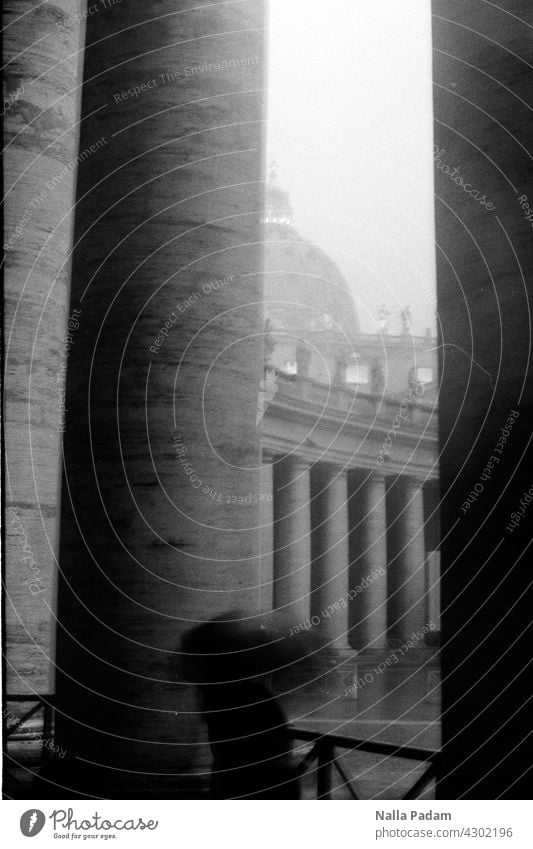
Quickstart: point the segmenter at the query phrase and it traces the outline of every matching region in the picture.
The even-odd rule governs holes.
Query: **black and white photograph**
[[[71,840],[120,840],[136,845],[263,847],[304,843],[422,847],[445,841],[522,849],[532,844],[526,815],[533,788],[532,623],[533,416],[532,355],[533,186],[532,181],[533,4],[522,0],[5,0],[3,17],[2,698],[2,825],[10,846]],[[345,801],[332,809],[297,802]]]

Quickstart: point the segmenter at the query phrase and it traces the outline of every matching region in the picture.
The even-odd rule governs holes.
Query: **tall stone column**
[[[390,637],[396,639],[408,638],[425,625],[425,565],[423,489],[422,483],[413,478],[399,477],[390,488],[386,506],[391,509],[388,517],[389,535],[388,539],[389,545],[388,582],[389,604],[388,619]]]
[[[442,759],[436,794],[438,799],[529,799],[531,779],[530,633],[525,626],[531,620],[531,503],[518,527],[506,527],[532,485],[533,446],[531,436],[531,344],[531,291],[527,282],[533,277],[530,112],[527,95],[531,87],[528,51],[531,40],[531,4],[516,0],[503,3],[470,4],[451,0],[432,0],[434,81],[435,223],[440,352],[439,397],[439,450],[442,532],[442,672],[443,676]],[[473,490],[480,496],[473,505],[467,500]],[[451,173],[454,169],[464,177],[464,186]]]
[[[258,615],[259,433],[256,427],[258,388],[263,361],[261,220],[263,204],[263,2],[194,4],[165,0],[153,5],[124,0],[88,17],[81,149],[102,137],[104,147],[86,159],[79,184],[73,292],[84,314],[69,361],[63,488],[58,640],[58,743],[78,760],[71,780],[83,792],[116,795],[170,785],[195,767],[202,752],[206,768],[210,754],[192,685],[186,682],[178,665],[180,637],[196,623],[236,608]]]
[[[387,525],[386,502],[386,478],[378,472],[367,473],[357,482],[353,497],[355,512],[353,543],[351,554],[352,570],[350,584],[350,592],[353,597],[351,603],[351,644],[358,649],[368,648],[379,649],[386,645],[387,635]]]
[[[310,615],[310,573],[311,551],[310,492],[310,480],[309,463],[292,455],[278,463],[275,469],[274,486],[274,607],[283,611],[289,623],[294,626],[308,620]]]
[[[341,470],[333,467],[323,467],[317,484],[318,490],[313,499],[313,555],[312,578],[312,614],[319,617],[321,635],[332,648],[349,648],[348,639],[348,621],[349,601],[348,597],[349,575],[349,539],[347,474]]]
[[[70,294],[70,259],[73,245],[76,172],[84,165],[77,159],[81,96],[85,3],[80,0],[58,0],[52,4],[20,0],[5,6],[3,24],[4,68],[4,286],[5,374],[4,391],[6,531],[5,616],[8,663],[4,672],[7,693],[50,693],[54,686],[54,644],[57,559],[59,543],[60,478],[65,383],[70,343],[75,335],[77,320],[69,324]]]

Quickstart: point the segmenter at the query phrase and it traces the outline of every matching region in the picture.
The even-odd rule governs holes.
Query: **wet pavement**
[[[282,700],[289,720],[295,728],[355,738],[434,750],[439,750],[441,742],[440,705],[433,695],[428,700],[427,693],[416,686],[407,686],[386,692],[368,691],[359,693],[357,698],[324,694],[292,696]],[[338,748],[335,753],[346,776],[352,783],[359,799],[401,799],[428,767],[420,762],[359,751],[355,752]],[[351,798],[344,778],[334,769],[333,774],[333,798]],[[304,798],[316,798],[316,762],[304,781]],[[430,799],[435,797],[435,785],[433,781],[420,798]],[[305,743],[296,743],[298,758],[308,750]]]

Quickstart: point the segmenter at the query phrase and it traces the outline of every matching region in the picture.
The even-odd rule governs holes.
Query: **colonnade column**
[[[204,765],[208,754],[194,700],[194,688],[177,663],[182,637],[198,622],[238,609],[257,614],[260,436],[256,426],[258,387],[263,368],[262,251],[264,84],[264,3],[196,5],[164,0],[156,6],[123,0],[87,17],[79,168],[71,297],[82,313],[68,360],[62,496],[57,655],[57,740],[76,767],[64,786],[91,795],[96,787],[107,798],[140,798],[159,781],[167,794],[182,780],[179,776]],[[222,73],[211,70],[215,57],[258,57]],[[139,97],[126,96],[146,82]],[[53,14],[46,3],[39,13]],[[186,74],[194,66],[203,73]]]
[[[57,0],[52,4],[20,0],[5,6],[3,35],[4,53],[4,141],[5,363],[4,408],[6,456],[6,496],[9,510],[6,523],[6,643],[10,661],[5,670],[6,689],[12,693],[53,693],[57,562],[59,540],[61,447],[65,418],[65,386],[68,357],[82,315],[70,294],[70,260],[74,238],[74,200],[78,163],[86,5],[82,0]]]
[[[386,502],[386,478],[381,474],[373,471],[360,481],[354,496],[356,522],[355,520],[353,561],[350,584],[351,608],[351,641],[354,647],[378,649],[386,646],[387,632],[387,525]]]
[[[260,517],[260,557],[258,573],[258,587],[259,609],[266,612],[272,610],[273,606],[274,547],[274,483],[273,476],[274,472],[273,457],[264,454],[263,463],[260,472],[260,490],[259,495]]]
[[[274,477],[274,608],[283,610],[293,626],[306,621],[310,615],[310,572],[311,550],[310,497],[310,477],[309,464],[302,459],[290,455],[276,466]]]
[[[405,639],[425,625],[425,557],[423,491],[422,482],[412,478],[402,477],[397,480],[389,490],[388,505],[390,512],[388,524],[389,528],[389,555],[388,578],[389,608],[389,634],[392,638]]]
[[[333,648],[348,648],[348,622],[349,600],[348,595],[349,551],[348,494],[346,473],[332,467],[325,467],[322,471],[313,514],[314,543],[313,548],[313,581],[312,614],[320,619],[320,629],[322,635]]]

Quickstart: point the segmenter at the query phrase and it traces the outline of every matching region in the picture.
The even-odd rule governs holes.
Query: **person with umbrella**
[[[182,667],[187,678],[197,686],[201,701],[202,716],[206,723],[213,759],[211,778],[211,797],[219,799],[300,799],[300,776],[306,767],[294,761],[287,720],[281,707],[266,685],[264,678],[301,661],[307,650],[302,643],[263,625],[252,624],[257,620],[235,611],[196,626],[184,636],[181,647]]]

